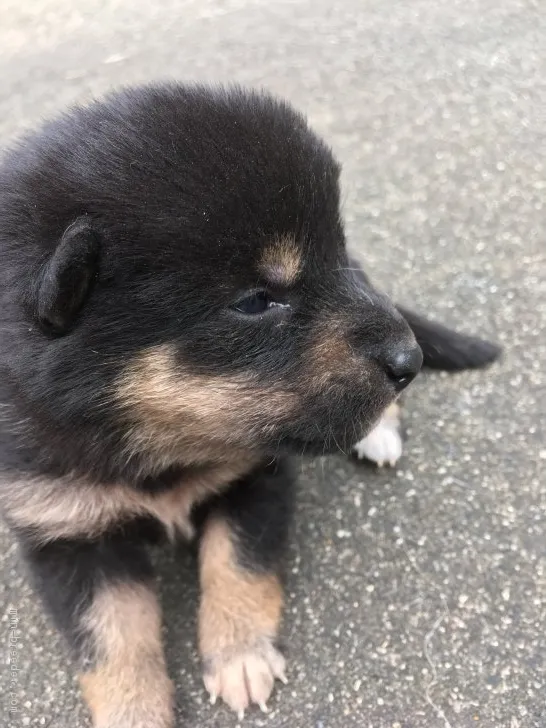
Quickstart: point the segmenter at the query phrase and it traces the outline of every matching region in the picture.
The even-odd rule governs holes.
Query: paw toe
[[[267,702],[273,690],[275,679],[286,682],[285,669],[286,664],[283,655],[270,643],[254,649],[248,649],[227,657],[221,655],[210,661],[209,666],[204,675],[204,684],[211,697],[211,702],[215,702],[220,696],[228,706],[241,717],[246,709],[252,704],[258,705],[263,712],[267,712]]]

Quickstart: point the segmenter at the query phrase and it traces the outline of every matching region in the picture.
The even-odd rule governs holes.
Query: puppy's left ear
[[[77,315],[84,304],[91,290],[94,279],[98,270],[100,249],[100,238],[87,217],[80,217],[67,228],[50,258],[43,264],[36,281],[34,304],[35,314],[40,327],[47,333],[58,335],[66,334],[73,326]]]

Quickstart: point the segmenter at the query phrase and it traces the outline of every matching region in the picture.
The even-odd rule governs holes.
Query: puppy
[[[97,728],[168,728],[173,725],[173,695],[160,640],[161,615],[146,546],[163,535],[198,539],[201,594],[198,632],[206,689],[240,714],[253,702],[264,709],[276,679],[285,680],[285,660],[275,645],[283,603],[280,570],[295,492],[287,458],[290,454],[348,451],[361,436],[358,453],[379,460],[396,460],[392,447],[378,453],[369,439],[395,417],[394,402],[424,364],[450,370],[483,365],[497,357],[497,347],[453,333],[392,305],[348,257],[339,209],[339,168],[330,151],[291,107],[263,93],[171,85],[125,90],[86,108],[77,108],[23,139],[4,159],[0,173],[0,400],[1,404],[0,471],[3,510],[23,552],[43,602],[71,646],[80,668],[80,683]]]

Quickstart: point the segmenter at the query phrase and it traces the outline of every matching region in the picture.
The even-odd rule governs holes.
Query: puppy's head
[[[109,458],[159,468],[176,462],[207,463],[243,450],[324,452],[347,447],[364,433],[419,370],[420,352],[407,325],[388,300],[355,274],[347,255],[339,212],[338,167],[327,147],[309,130],[303,118],[286,105],[261,94],[174,86],[129,91],[55,121],[10,154],[4,166],[0,235],[5,254],[10,326],[13,344],[5,358],[12,380],[51,431],[73,433],[67,449],[80,450],[79,457]]]

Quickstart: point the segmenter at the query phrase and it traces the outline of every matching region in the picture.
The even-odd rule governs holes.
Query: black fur
[[[40,594],[44,605],[58,628],[66,637],[74,659],[81,664],[94,659],[92,642],[82,624],[82,617],[91,604],[95,594],[107,584],[132,583],[142,583],[148,585],[153,582],[153,570],[145,547],[147,542],[140,523],[134,523],[130,528],[103,535],[100,539],[61,539],[45,544],[38,544],[28,535],[19,533],[19,542],[35,587]]]

